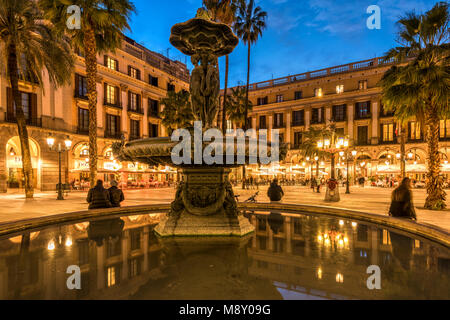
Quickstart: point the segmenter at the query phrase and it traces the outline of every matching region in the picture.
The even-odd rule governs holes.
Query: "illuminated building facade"
[[[348,139],[350,147],[347,152],[356,151],[355,157],[351,157],[349,169],[351,177],[394,177],[400,174],[400,127],[391,113],[385,111],[381,102],[381,89],[378,84],[384,73],[393,65],[382,58],[372,59],[281,78],[250,84],[249,98],[253,104],[253,111],[249,113],[248,126],[255,129],[267,129],[269,137],[272,129],[279,129],[281,141],[289,145],[289,152],[286,161],[275,167],[252,169],[263,177],[269,176],[290,179],[308,178],[316,175],[316,160],[301,157],[299,148],[304,140],[304,133],[311,127],[323,127],[333,122],[337,129],[337,135]],[[410,119],[407,125],[406,156],[406,169],[408,175],[418,180],[425,180],[427,154],[423,131],[416,119]],[[440,135],[440,149],[442,157],[442,170],[445,175],[450,171],[447,160],[450,134],[450,120],[441,120]],[[346,160],[344,155],[336,161],[336,177],[346,177]],[[330,163],[329,159],[318,159],[320,176],[330,177]],[[229,122],[227,128],[237,127]]]
[[[121,48],[112,53],[98,56],[97,100],[98,142],[98,177],[106,181],[114,177],[130,187],[142,187],[169,181],[173,172],[170,168],[151,168],[139,163],[118,163],[112,158],[111,147],[112,143],[120,140],[122,133],[129,140],[150,137],[167,136],[166,128],[162,126],[160,117],[161,107],[159,100],[167,95],[170,90],[189,90],[189,72],[185,64],[167,58],[146,48],[129,38],[124,38]],[[31,82],[21,80],[19,84],[29,132],[35,188],[42,190],[54,190],[58,181],[58,166],[56,153],[49,149],[46,140],[50,134],[58,140],[72,139],[72,148],[63,155],[63,183],[75,180],[80,181],[80,188],[86,187],[82,181],[88,178],[89,171],[88,154],[88,129],[89,125],[86,75],[84,58],[77,54],[74,71],[70,85],[55,89],[46,78],[43,88]],[[23,181],[21,153],[11,89],[7,78],[0,75],[0,192],[6,192],[8,188],[22,187]]]

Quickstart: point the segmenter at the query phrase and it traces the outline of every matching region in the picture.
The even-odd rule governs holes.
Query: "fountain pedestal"
[[[216,167],[206,167],[201,168],[183,168],[183,181],[177,189],[176,197],[171,206],[171,210],[168,215],[161,220],[155,231],[160,237],[183,236],[243,236],[254,231],[254,227],[250,223],[237,209],[237,203],[230,183],[228,177],[231,169]]]

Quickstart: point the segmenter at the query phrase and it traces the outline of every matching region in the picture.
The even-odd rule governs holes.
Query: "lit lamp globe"
[[[72,142],[68,137],[64,142],[67,149],[70,149],[72,145]]]
[[[52,148],[54,144],[55,140],[52,136],[49,136],[47,139],[47,143],[50,148]]]

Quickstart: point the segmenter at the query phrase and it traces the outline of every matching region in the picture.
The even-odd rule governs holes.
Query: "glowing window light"
[[[47,248],[50,252],[51,251],[55,250],[55,246],[56,248],[54,240],[50,240],[52,241],[49,241]]]
[[[322,279],[322,272],[323,274],[321,267],[319,267],[317,271],[317,277],[318,279]]]
[[[336,282],[339,283],[343,283],[344,279],[343,275],[341,273],[337,273],[336,276]]]
[[[73,243],[72,240],[72,238],[71,237],[67,237],[66,241],[65,242],[65,246],[67,247],[71,247]]]
[[[353,222],[351,223],[352,227],[356,227],[357,225],[357,223],[355,222]]]
[[[342,226],[344,225],[344,221],[343,220],[339,220],[339,225]]]

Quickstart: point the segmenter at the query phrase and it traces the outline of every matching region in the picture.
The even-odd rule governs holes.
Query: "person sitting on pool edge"
[[[103,181],[98,179],[95,187],[90,189],[87,196],[87,201],[89,205],[88,209],[109,208],[111,207],[110,196],[108,190],[103,187]]]
[[[417,218],[412,198],[411,183],[410,185],[411,180],[408,178],[404,178],[401,183],[400,186],[395,189],[392,193],[392,199],[391,204],[389,210],[389,215],[395,217],[407,218],[417,220]]]
[[[124,202],[124,194],[122,190],[117,187],[118,186],[118,182],[114,180],[113,179],[110,183],[111,187],[108,190],[110,196],[110,200],[112,207],[118,207],[122,206],[120,204],[123,200]]]
[[[284,195],[284,193],[281,187],[281,186],[278,185],[278,180],[276,179],[274,179],[271,183],[267,194],[270,199],[271,202],[277,202],[281,201],[281,200]]]

